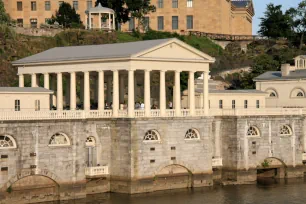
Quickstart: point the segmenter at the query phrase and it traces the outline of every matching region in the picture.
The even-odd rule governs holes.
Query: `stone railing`
[[[73,111],[69,110],[63,111],[0,111],[0,121],[25,120],[43,120],[66,119],[75,119],[98,118],[113,118],[113,110],[105,110],[101,111],[97,110],[92,110],[88,111],[80,110]],[[290,108],[263,108],[259,109],[209,109],[209,116],[254,116],[267,115],[271,116],[294,115],[306,115],[306,109]],[[158,117],[176,117],[175,110],[171,109],[166,110],[165,115],[162,116],[160,110],[156,109],[152,109],[149,117],[155,118]],[[194,115],[191,115],[190,109],[181,109],[181,115],[178,117],[188,117],[205,116],[204,109],[196,109]],[[147,117],[144,110],[135,110],[134,118],[140,118]],[[127,110],[119,110],[117,118],[128,118]]]
[[[215,158],[213,159],[212,160],[212,167],[219,167],[223,166],[222,159],[223,158]]]
[[[85,175],[88,176],[96,176],[107,175],[109,174],[108,167],[109,166],[98,166],[94,167],[86,167],[85,171]]]

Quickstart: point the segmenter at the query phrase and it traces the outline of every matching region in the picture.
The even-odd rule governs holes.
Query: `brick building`
[[[254,15],[254,9],[252,0],[167,0],[152,0],[151,3],[156,6],[156,12],[149,14],[145,19],[145,24],[152,29],[155,30],[175,32],[196,31],[211,33],[241,35],[252,35],[252,19]],[[55,12],[63,1],[55,0],[46,0],[42,1],[34,0],[4,0],[5,7],[10,16],[25,27],[37,27],[51,17]],[[95,5],[95,0],[64,0],[73,6],[80,15],[83,23],[86,24],[87,20],[85,11]],[[138,24],[136,20],[131,18],[129,22],[121,26],[122,31],[129,31],[136,28]],[[93,19],[93,21],[98,21],[98,19]]]

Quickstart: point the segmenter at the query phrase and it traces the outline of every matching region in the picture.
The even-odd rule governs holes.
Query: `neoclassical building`
[[[255,14],[252,0],[187,0],[182,1],[176,0],[152,0],[151,3],[156,6],[156,12],[148,14],[144,19],[145,25],[145,30],[149,27],[154,30],[174,32],[197,31],[209,33],[236,35],[252,35],[252,19]],[[42,1],[34,0],[4,0],[5,9],[17,23],[26,27],[38,27],[42,24],[47,22],[59,7],[63,1],[57,0]],[[110,27],[103,16],[98,17],[93,15],[89,18],[87,14],[89,10],[94,10],[95,0],[66,0],[65,2],[69,2],[80,16],[82,21],[87,28],[101,28]],[[131,17],[129,21],[121,26],[121,31],[130,31],[138,26],[138,21]],[[104,14],[108,15],[110,12],[105,8],[107,10]]]

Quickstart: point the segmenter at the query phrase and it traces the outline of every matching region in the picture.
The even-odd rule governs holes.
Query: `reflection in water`
[[[185,189],[165,191],[143,194],[130,195],[113,193],[108,194],[90,195],[87,199],[70,201],[54,202],[48,202],[51,204],[71,204],[124,204],[258,204],[287,204],[291,203],[298,204],[306,204],[306,182],[303,178],[286,180],[284,179],[278,180],[271,178],[263,180],[261,178],[257,185],[221,186],[210,187],[190,189]]]

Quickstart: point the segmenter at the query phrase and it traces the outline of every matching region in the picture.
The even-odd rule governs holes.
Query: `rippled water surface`
[[[223,186],[208,187],[191,189],[185,189],[166,191],[143,194],[132,195],[118,194],[114,193],[94,195],[95,196],[83,200],[64,202],[59,203],[92,204],[96,203],[111,204],[258,204],[306,204],[306,180],[301,178],[302,179],[276,180],[266,180],[256,185]]]

